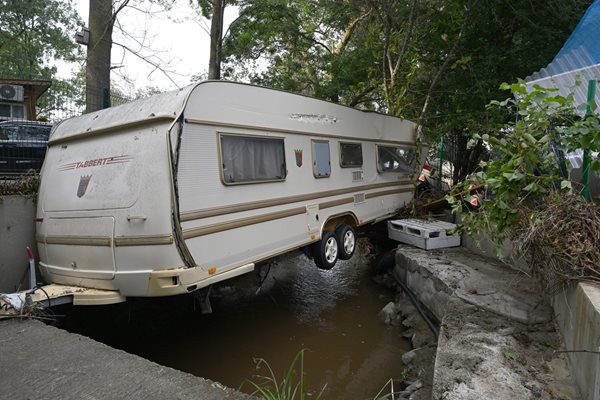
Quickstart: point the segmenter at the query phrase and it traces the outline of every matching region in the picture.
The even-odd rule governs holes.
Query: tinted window
[[[343,167],[358,167],[362,166],[363,162],[362,151],[362,145],[359,143],[340,143],[340,165]]]
[[[0,117],[11,117],[11,106],[8,104],[0,104]]]

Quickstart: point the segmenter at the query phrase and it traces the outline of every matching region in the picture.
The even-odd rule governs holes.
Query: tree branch
[[[363,102],[365,97],[374,90],[377,88],[374,86],[369,86],[359,93],[352,99],[348,105],[351,107],[354,107],[359,104]]]
[[[398,56],[395,66],[391,72],[391,76],[395,77],[396,76],[400,66],[403,63],[405,54],[406,54],[408,48],[408,44],[412,34],[415,23],[416,18],[415,18],[417,6],[418,4],[418,0],[413,0],[413,2],[409,16],[409,25],[406,33],[404,39],[402,48]]]
[[[434,89],[440,79],[443,72],[457,51],[462,37],[467,27],[469,18],[474,7],[477,4],[478,0],[470,0],[468,5],[467,5],[461,29],[456,37],[452,48],[448,54],[445,60],[438,70],[430,85],[422,108],[417,123],[417,133],[419,138],[423,136],[422,128],[425,115],[427,111],[432,95]]]
[[[354,31],[358,23],[368,17],[371,13],[373,9],[369,7],[369,10],[364,14],[356,18],[349,23],[345,30],[343,38],[334,51],[334,53],[339,54],[343,52],[351,38]]]
[[[150,59],[150,57],[147,57],[140,54],[127,46],[117,42],[112,42],[116,45],[120,47],[129,52],[140,59],[153,66],[157,70],[161,72],[168,79],[176,86],[174,87],[181,88],[170,76],[168,71],[163,68],[160,64]]]

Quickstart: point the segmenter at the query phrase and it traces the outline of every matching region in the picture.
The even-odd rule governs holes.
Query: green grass
[[[307,349],[301,349],[295,356],[287,371],[286,375],[280,380],[276,376],[273,370],[267,361],[261,358],[255,360],[257,369],[265,369],[268,375],[259,375],[255,376],[255,380],[249,380],[245,381],[254,389],[252,396],[256,396],[260,399],[265,400],[306,400],[308,393],[307,386],[304,377],[304,354]],[[325,385],[316,397],[310,396],[311,399],[320,400],[325,389]]]

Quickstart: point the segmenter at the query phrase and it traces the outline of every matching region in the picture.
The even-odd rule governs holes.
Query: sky
[[[127,7],[119,13],[118,24],[126,34],[122,34],[119,28],[115,27],[113,34],[113,45],[111,57],[112,68],[111,79],[121,91],[128,95],[134,94],[137,90],[149,87],[155,87],[162,91],[170,90],[189,85],[192,76],[208,72],[210,39],[209,35],[210,21],[202,18],[192,9],[187,0],[175,2],[173,9],[165,13],[159,7],[149,5],[147,1],[131,1],[136,7]],[[120,43],[161,64],[168,73],[164,73],[128,52],[116,43]],[[89,0],[75,0],[75,6],[84,23],[88,24]],[[224,23],[227,27],[237,16],[237,9],[228,6],[225,11]],[[59,65],[59,75],[68,76],[75,66]]]

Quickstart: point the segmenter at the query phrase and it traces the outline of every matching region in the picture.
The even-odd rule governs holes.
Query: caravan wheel
[[[335,234],[331,232],[324,232],[321,240],[313,245],[313,256],[316,266],[321,269],[329,270],[335,265],[338,259],[338,241]]]
[[[353,255],[355,251],[356,247],[356,235],[354,229],[350,226],[345,224],[340,226],[336,229],[335,233],[339,246],[339,253],[338,257],[342,260],[346,260],[350,259]]]

